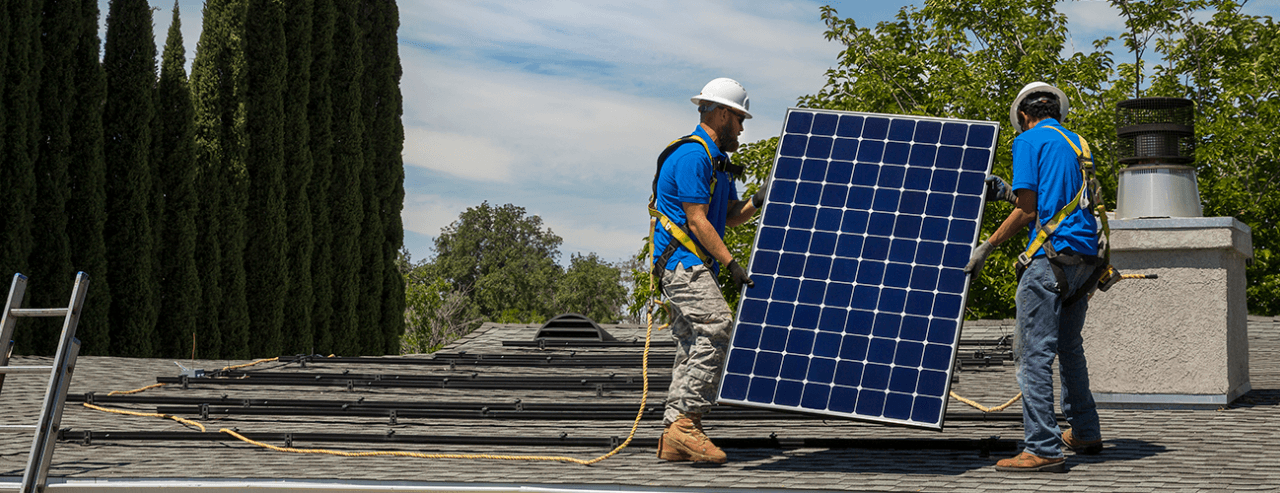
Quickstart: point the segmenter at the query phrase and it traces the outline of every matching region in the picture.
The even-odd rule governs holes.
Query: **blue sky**
[[[645,208],[656,157],[666,143],[693,130],[698,117],[689,97],[716,76],[736,78],[749,90],[754,118],[747,122],[742,140],[747,143],[779,134],[783,114],[799,97],[819,91],[842,46],[825,40],[818,9],[827,3],[865,27],[893,17],[902,6],[923,3],[899,0],[833,2],[760,0],[659,1],[631,2],[590,0],[529,2],[495,1],[402,0],[399,36],[404,103],[406,192],[404,212],[405,245],[415,260],[432,257],[432,239],[465,209],[483,203],[520,205],[563,238],[561,263],[567,264],[571,253],[594,253],[615,262],[638,253],[649,225]],[[1068,16],[1074,45],[1085,51],[1098,37],[1118,35],[1123,19],[1105,1],[1060,1],[1059,10]],[[184,38],[189,65],[199,36],[201,0],[180,0]],[[152,0],[159,47],[172,17],[172,0]],[[1251,1],[1247,13],[1280,16],[1280,0]],[[100,0],[104,22],[108,2]]]

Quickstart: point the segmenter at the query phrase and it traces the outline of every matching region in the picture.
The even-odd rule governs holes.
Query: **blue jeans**
[[[1048,260],[1042,256],[1033,260],[1020,281],[1016,290],[1017,336],[1015,352],[1017,380],[1023,395],[1023,413],[1026,451],[1044,458],[1062,458],[1060,431],[1055,418],[1053,398],[1052,362],[1058,356],[1063,412],[1077,439],[1087,441],[1101,439],[1099,421],[1094,400],[1089,388],[1089,380],[1081,333],[1088,305],[1087,296],[1068,307],[1062,307],[1063,300],[1085,283],[1095,267],[1085,264],[1063,267],[1069,287],[1066,293],[1059,293],[1056,278]]]

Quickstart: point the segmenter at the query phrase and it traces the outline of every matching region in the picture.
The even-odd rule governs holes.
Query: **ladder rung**
[[[9,314],[15,316],[67,316],[67,309],[15,309],[9,310]]]
[[[37,425],[0,425],[0,432],[25,431],[35,430],[37,427]]]
[[[23,373],[44,373],[52,370],[54,366],[48,365],[41,365],[37,366],[0,366],[0,374]]]

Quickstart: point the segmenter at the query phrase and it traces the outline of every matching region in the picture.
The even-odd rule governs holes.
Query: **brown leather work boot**
[[[1103,448],[1102,440],[1085,441],[1075,438],[1072,429],[1067,429],[1061,436],[1061,440],[1069,449],[1078,454],[1092,455],[1100,453]]]
[[[996,471],[1015,472],[1066,472],[1065,457],[1053,459],[1039,457],[1023,450],[1018,456],[1011,458],[998,461],[996,465]]]
[[[699,414],[687,414],[681,414],[676,421],[668,425],[659,441],[657,453],[658,458],[670,461],[686,461],[720,463],[724,463],[728,460],[726,454],[712,442],[703,432]]]

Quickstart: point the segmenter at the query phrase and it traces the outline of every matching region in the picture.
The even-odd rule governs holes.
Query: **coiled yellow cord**
[[[988,408],[972,400],[963,397],[957,394],[954,392],[950,392],[950,396],[960,401],[984,412],[999,412],[1009,407],[1021,399],[1022,393],[1020,392],[1015,396],[1005,403],[999,406],[992,408]]]

